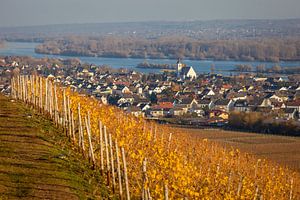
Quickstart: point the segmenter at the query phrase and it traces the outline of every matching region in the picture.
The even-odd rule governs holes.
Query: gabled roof
[[[181,71],[182,76],[183,75],[187,75],[190,70],[192,67],[183,67]]]
[[[222,88],[227,89],[231,89],[232,87],[232,85],[228,84],[224,84],[222,87]]]
[[[181,104],[190,104],[196,99],[192,98],[185,98],[181,100],[180,103]]]
[[[198,101],[198,104],[207,105],[209,105],[212,101],[208,99],[200,99],[202,100]]]
[[[192,72],[196,73],[192,66],[190,67],[183,67],[181,70],[180,75],[185,76],[187,76],[190,71],[194,71]]]
[[[171,102],[159,102],[158,105],[159,107],[164,109],[168,108],[170,108],[168,109],[173,108],[173,103]]]
[[[238,99],[234,104],[235,107],[241,107],[248,106],[248,104],[247,100],[242,99]]]
[[[218,99],[214,104],[217,106],[227,106],[229,104],[230,100],[231,99]]]

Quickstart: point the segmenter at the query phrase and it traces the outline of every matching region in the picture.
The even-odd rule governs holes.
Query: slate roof
[[[240,99],[238,100],[234,103],[235,108],[236,107],[241,107],[248,106],[248,104],[247,100],[244,100]]]
[[[187,74],[191,68],[192,67],[183,67],[181,71],[182,76],[183,75],[187,75]]]
[[[231,99],[218,99],[214,104],[217,106],[227,106],[229,104],[230,100]]]
[[[211,102],[211,100],[207,99],[203,99],[199,101],[198,104],[207,105],[209,105]]]

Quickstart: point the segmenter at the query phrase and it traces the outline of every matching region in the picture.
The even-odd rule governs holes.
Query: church
[[[188,79],[192,80],[196,79],[197,75],[195,71],[192,66],[188,67],[184,65],[182,64],[184,63],[181,63],[180,59],[178,59],[177,64],[177,77],[183,79],[181,80]]]

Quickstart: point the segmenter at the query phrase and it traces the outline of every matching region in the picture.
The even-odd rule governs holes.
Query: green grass
[[[0,95],[0,199],[13,199],[17,198],[30,199],[113,199],[117,198],[111,194],[105,185],[99,171],[93,170],[91,166],[74,148],[63,133],[54,126],[52,122],[46,119],[19,102],[12,102],[6,97]]]

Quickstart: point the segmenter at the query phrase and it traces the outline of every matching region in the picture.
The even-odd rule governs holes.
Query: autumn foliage
[[[62,104],[63,98],[63,89],[66,93],[66,95],[70,97],[72,113],[77,117],[78,107],[80,103],[82,118],[86,117],[88,112],[90,112],[91,128],[97,163],[99,163],[100,152],[97,149],[97,141],[99,141],[99,128],[98,124],[99,120],[107,127],[108,132],[112,134],[114,140],[117,140],[119,145],[125,149],[128,168],[128,173],[130,193],[133,198],[141,198],[142,187],[149,189],[152,199],[164,199],[164,187],[168,187],[169,199],[272,199],[296,199],[300,198],[299,193],[300,189],[299,184],[299,174],[276,164],[270,162],[263,159],[258,159],[250,155],[241,152],[237,149],[220,147],[217,143],[210,142],[206,139],[200,140],[191,137],[183,133],[171,131],[169,127],[150,122],[142,118],[138,118],[124,112],[115,106],[104,105],[98,100],[94,98],[74,92],[69,88],[64,88],[57,85],[58,105],[59,112],[63,110]],[[145,159],[147,160],[146,183],[143,181],[142,164]],[[46,79],[43,79],[43,84],[45,84]]]

